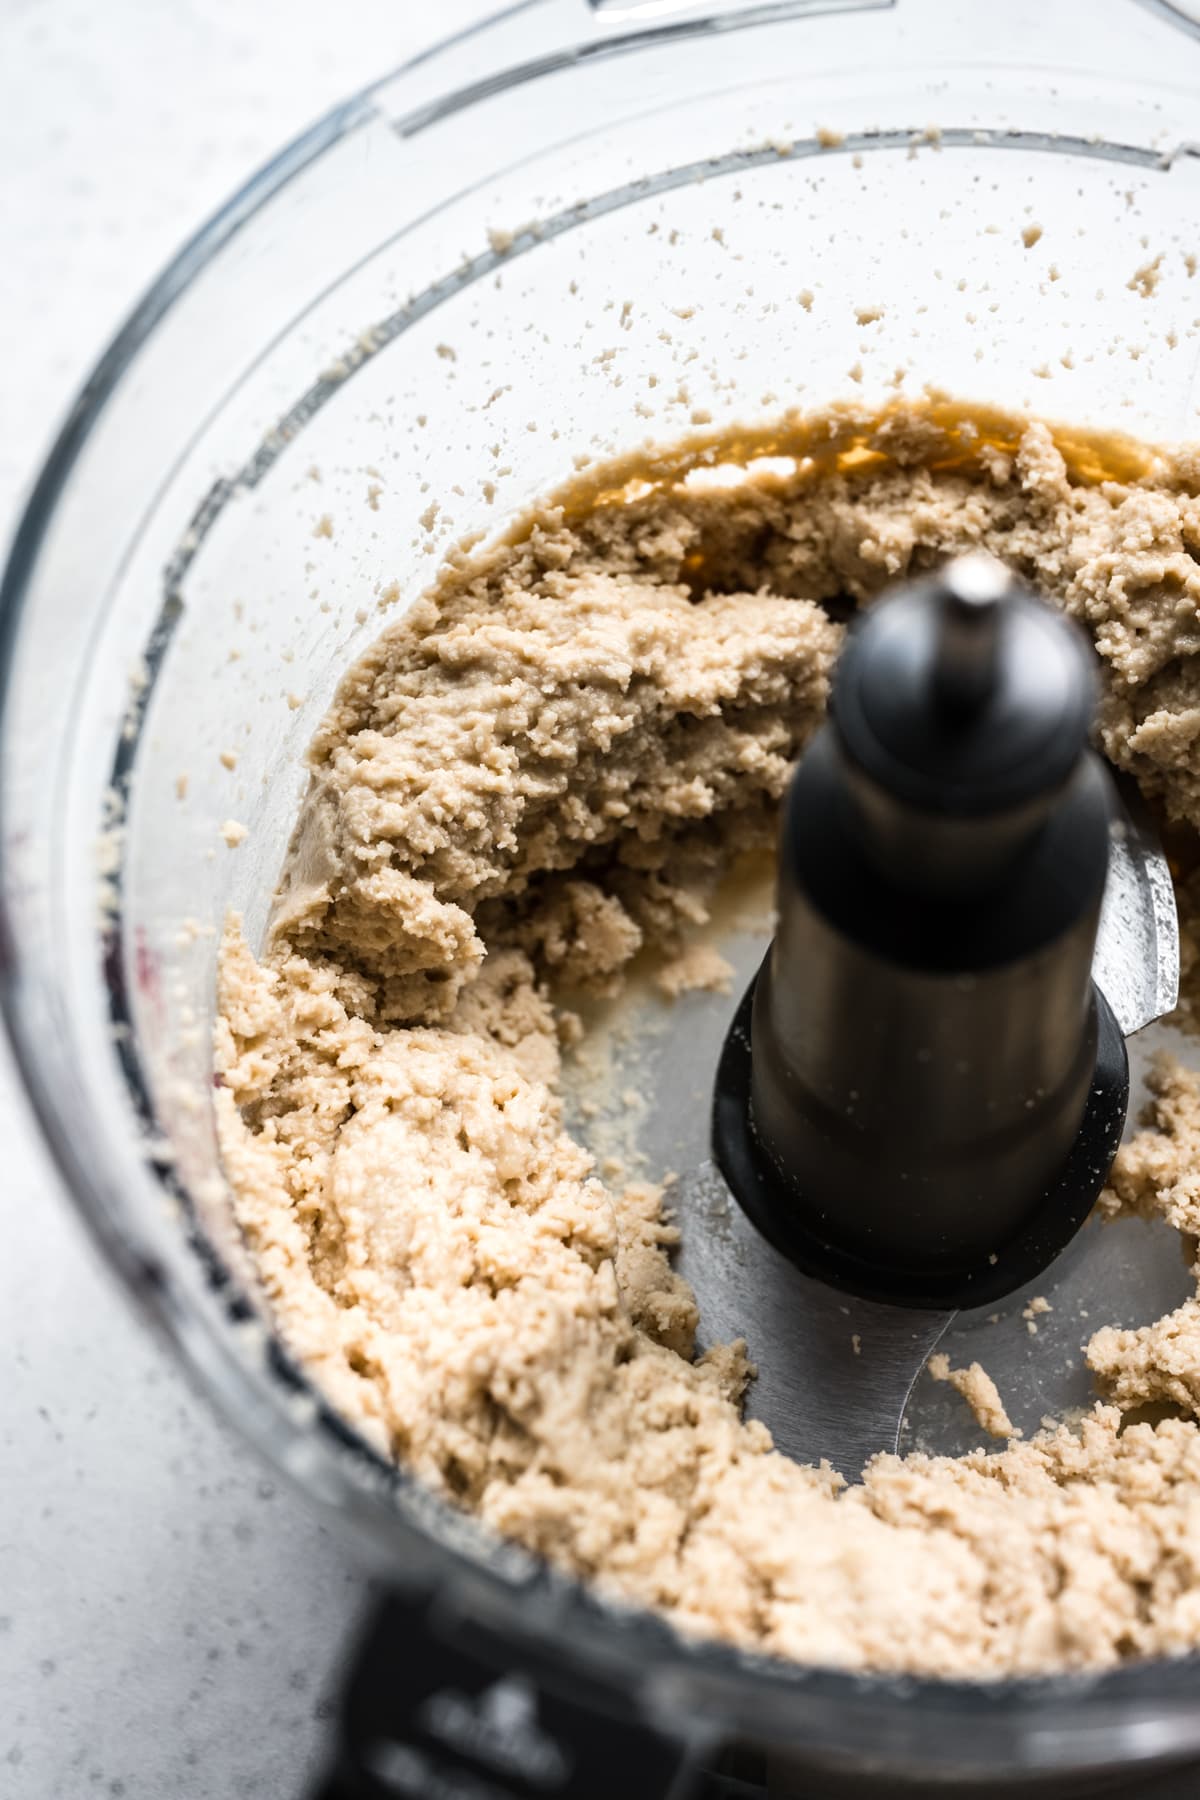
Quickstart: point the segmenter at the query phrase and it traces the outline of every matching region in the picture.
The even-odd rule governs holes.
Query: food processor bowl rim
[[[392,1488],[418,1489],[416,1479],[390,1469],[326,1407],[285,1355],[275,1372],[311,1394],[340,1441],[336,1481],[358,1531],[378,1544],[406,1533],[421,1544],[423,1581],[453,1575],[497,1618],[522,1601],[519,1625],[532,1638],[559,1637],[572,1618],[581,1662],[629,1664],[629,1634],[637,1640],[637,1674],[644,1705],[658,1717],[691,1713],[836,1765],[847,1756],[845,1725],[853,1724],[856,1759],[901,1754],[907,1767],[944,1771],[953,1764],[930,1721],[971,1729],[970,1768],[995,1767],[999,1750],[1012,1750],[1014,1706],[1031,1725],[1057,1709],[1057,1716],[1027,1734],[1012,1770],[1064,1767],[1048,1746],[1066,1731],[1064,1712],[1073,1714],[1071,1768],[1097,1767],[1115,1755],[1151,1766],[1200,1749],[1197,1655],[1095,1671],[977,1682],[845,1671],[742,1651],[720,1642],[685,1639],[667,1620],[644,1608],[603,1603],[583,1584],[527,1553],[497,1543],[431,1494],[420,1494],[451,1526],[430,1545],[419,1523],[397,1511],[391,1495],[382,1506],[344,1468],[347,1449],[392,1477]],[[557,0],[517,0],[405,61],[321,117],[276,154],[188,239],[126,317],[80,389],[47,452],[11,539],[0,583],[0,738],[7,726],[25,602],[52,520],[81,453],[123,377],[178,299],[221,250],[311,164],[380,114],[373,100],[385,87],[457,46]],[[145,1315],[163,1332],[210,1401],[216,1400],[251,1443],[318,1504],[329,1496],[287,1460],[282,1438],[301,1434],[279,1409],[267,1452],[246,1427],[256,1399],[249,1369],[176,1301],[170,1277],[149,1251],[141,1252],[114,1211],[111,1195],[63,1124],[26,991],[27,961],[14,920],[7,864],[0,886],[0,1014],[40,1131],[79,1215]],[[1117,1711],[1123,1701],[1140,1712],[1108,1735],[1096,1729],[1097,1710]],[[724,29],[762,24],[763,7],[723,19]],[[675,31],[707,32],[712,22],[702,17],[676,25]],[[587,1634],[607,1635],[610,1653],[597,1659]],[[8,796],[0,778],[0,845],[4,842]],[[479,1538],[471,1551],[447,1541],[451,1534]],[[550,71],[528,63],[525,80]],[[812,16],[812,6],[799,4],[795,16]]]

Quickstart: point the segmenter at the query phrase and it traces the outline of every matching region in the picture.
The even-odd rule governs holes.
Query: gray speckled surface
[[[225,1796],[291,1800],[320,1761],[321,1716],[340,1645],[360,1603],[363,1579],[306,1509],[210,1411],[138,1320],[83,1234],[36,1135],[7,1054],[0,1047],[0,1242],[0,1800],[225,1800]],[[113,0],[101,9],[79,0],[7,0],[0,8],[0,306],[0,542],[6,542],[23,492],[62,412],[113,328],[183,238],[279,145],[340,98],[409,55],[422,42],[492,9],[480,0],[442,0],[436,11],[384,0],[343,0],[337,8],[298,7],[285,0]]]
[[[136,1320],[72,1217],[37,1146],[5,1057],[0,1122],[6,1153],[4,1255],[0,1292],[5,1379],[0,1400],[0,1794],[30,1800],[70,1800],[95,1793],[141,1800],[215,1800],[215,1796],[291,1796],[316,1758],[326,1686],[364,1584],[327,1533],[190,1390],[158,1344]]]

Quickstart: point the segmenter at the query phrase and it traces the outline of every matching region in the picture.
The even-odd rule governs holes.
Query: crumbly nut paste
[[[458,560],[349,672],[310,748],[311,777],[261,960],[230,926],[221,963],[217,1108],[239,1217],[280,1330],[332,1401],[376,1446],[496,1529],[624,1599],[663,1609],[682,1627],[814,1663],[967,1677],[1100,1665],[1200,1646],[1200,1299],[1143,1330],[1099,1330],[1088,1353],[1105,1399],[1081,1424],[957,1459],[880,1456],[857,1485],[787,1460],[739,1409],[754,1338],[694,1358],[695,1302],[669,1264],[674,1232],[654,1186],[607,1190],[561,1120],[559,1057],[579,1032],[573,994],[614,990],[643,943],[678,953],[732,855],[768,841],[792,761],[821,719],[847,604],[972,545],[994,551],[1091,632],[1103,671],[1099,746],[1138,779],[1167,819],[1200,826],[1200,454],[1127,455],[1109,480],[1095,450],[1034,423],[972,418],[945,406],[866,417],[835,413],[806,425],[794,472],[706,486],[664,466],[628,485],[625,470],[543,506],[479,561]],[[1146,1128],[1121,1153],[1102,1207],[1162,1217],[1189,1245],[1200,1232],[1200,1083],[1180,1066],[1160,1066]],[[980,1369],[956,1380],[1004,1432],[1004,1407]],[[720,983],[721,971],[683,956],[676,985]],[[1198,962],[1181,876],[1187,980]],[[1146,1402],[1170,1403],[1157,1424],[1125,1417]]]

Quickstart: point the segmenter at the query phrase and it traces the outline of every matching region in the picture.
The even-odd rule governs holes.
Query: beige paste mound
[[[218,1110],[239,1216],[281,1331],[338,1407],[374,1444],[501,1531],[626,1599],[666,1609],[681,1626],[813,1662],[977,1676],[1104,1664],[1200,1644],[1200,1301],[1141,1331],[1099,1331],[1089,1356],[1111,1399],[1079,1427],[959,1460],[879,1457],[858,1486],[788,1461],[738,1411],[754,1341],[693,1358],[695,1303],[668,1263],[673,1234],[651,1186],[608,1192],[562,1124],[558,1053],[579,1022],[550,996],[613,991],[645,942],[678,957],[732,854],[768,842],[791,764],[822,715],[845,612],[896,578],[974,545],[997,553],[1091,631],[1104,673],[1100,744],[1177,821],[1200,824],[1199,485],[1187,458],[1159,458],[1105,481],[1095,451],[1068,459],[1048,427],[955,419],[943,411],[809,422],[796,475],[709,489],[678,480],[546,506],[480,564],[455,567],[349,671],[311,749],[311,780],[261,962],[230,927],[222,962]],[[1160,1215],[1188,1237],[1200,1230],[1200,1087],[1189,1073],[1161,1069],[1150,1128],[1122,1152],[1105,1205]],[[1168,1400],[1182,1416],[1130,1424],[1126,1410]]]

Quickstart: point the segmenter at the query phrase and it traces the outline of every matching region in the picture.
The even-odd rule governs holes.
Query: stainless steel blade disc
[[[729,994],[685,993],[669,1004],[651,990],[635,992],[589,1024],[587,1049],[567,1072],[573,1126],[598,1153],[631,1175],[675,1176],[668,1198],[682,1236],[676,1265],[695,1290],[700,1312],[699,1347],[743,1337],[758,1372],[746,1395],[745,1415],[765,1422],[779,1449],[805,1464],[826,1459],[851,1481],[879,1451],[894,1451],[914,1382],[955,1315],[948,1311],[918,1311],[855,1299],[804,1276],[766,1242],[747,1219],[711,1160],[710,1127],[713,1078],[730,1020],[770,940],[769,898],[763,888],[752,921],[744,904],[731,923],[714,925],[713,940],[733,968]],[[1140,1028],[1173,1006],[1178,988],[1178,932],[1170,874],[1160,844],[1136,792],[1122,786],[1094,971],[1126,1034]]]

